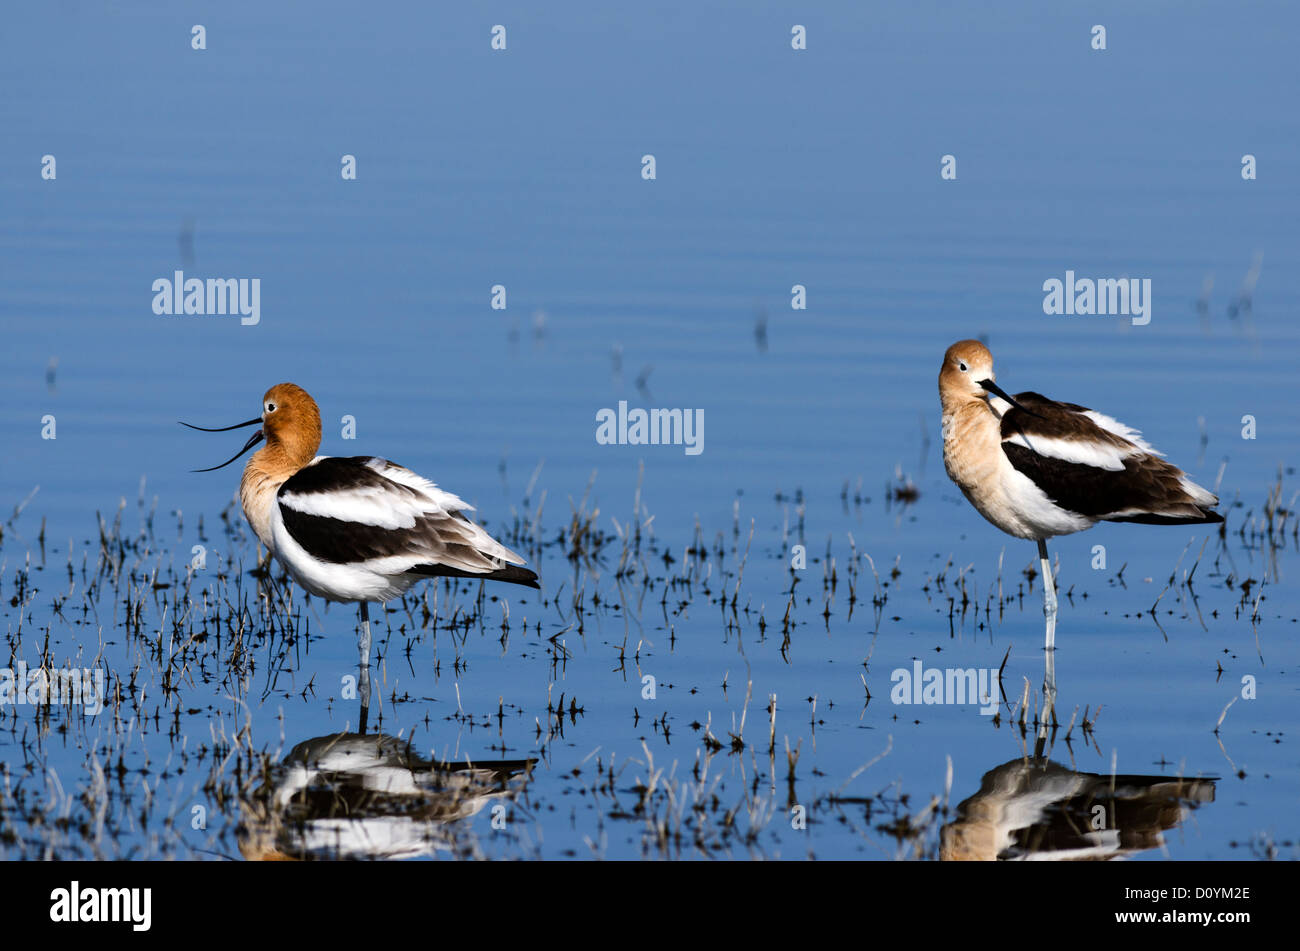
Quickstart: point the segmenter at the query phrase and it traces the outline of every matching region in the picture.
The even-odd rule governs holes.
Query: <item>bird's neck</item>
[[[1001,416],[988,400],[977,398],[943,396],[941,400],[943,433],[946,440],[954,429],[968,430],[973,428],[982,431],[986,430],[992,433],[1000,433]]]
[[[256,469],[271,478],[277,479],[282,483],[314,459],[320,441],[312,443],[302,442],[288,443],[278,439],[273,439],[251,457],[245,470]]]
[[[245,466],[240,489],[241,505],[248,521],[262,543],[273,552],[275,551],[271,536],[271,509],[279,488],[311,458],[298,462],[299,454],[292,454],[280,442],[272,442],[253,455]]]
[[[950,477],[968,494],[975,486],[985,484],[993,474],[1002,455],[999,447],[1001,440],[1000,417],[985,400],[944,401],[942,424],[944,462]]]

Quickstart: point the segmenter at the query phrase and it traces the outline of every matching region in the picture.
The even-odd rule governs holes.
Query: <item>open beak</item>
[[[1025,408],[998,386],[991,380],[978,381],[978,385],[988,392],[993,394],[999,397],[1017,409],[1025,413],[1041,418],[1040,414],[1035,413]]]
[[[264,434],[260,428],[247,442],[241,450],[225,462],[219,465],[203,469],[197,469],[191,471],[200,472],[215,471],[232,463],[258,443],[263,440]],[[230,426],[217,428],[205,428],[182,422],[180,424],[196,430],[208,432],[222,432],[254,425],[259,425],[263,422],[259,416],[251,420]]]

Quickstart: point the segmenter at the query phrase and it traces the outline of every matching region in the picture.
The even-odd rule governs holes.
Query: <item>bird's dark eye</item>
[[[272,402],[268,402],[266,405],[266,410],[269,414],[269,412],[274,412],[277,406]]]
[[[962,372],[968,372],[968,367],[965,362],[959,362],[959,370]]]

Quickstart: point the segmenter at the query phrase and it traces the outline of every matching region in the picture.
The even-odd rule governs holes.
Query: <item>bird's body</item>
[[[261,542],[307,592],[332,601],[360,603],[362,631],[359,645],[363,669],[368,663],[370,642],[367,604],[395,598],[421,579],[443,576],[499,580],[538,588],[536,573],[521,567],[525,561],[464,515],[473,507],[406,468],[378,457],[332,457],[316,455],[321,439],[320,414],[314,399],[295,384],[281,383],[266,392],[261,416],[225,430],[260,424],[259,430],[227,465],[263,439],[268,443],[247,462],[239,491],[245,517]]]
[[[940,375],[944,456],[947,473],[981,514],[1009,535],[1037,541],[1086,529],[1102,520],[1174,524],[1221,522],[1223,517],[1212,510],[1219,500],[1163,458],[1134,430],[1108,416],[1075,404],[1057,402],[1030,391],[1010,398],[995,387],[991,354],[978,341],[961,341],[948,349]]]
[[[241,484],[241,501],[247,518],[260,540],[307,592],[336,602],[388,601],[424,578],[441,575],[532,583],[536,576],[518,567],[523,560],[463,515],[473,507],[406,468],[377,457],[317,457],[285,478],[285,471],[270,472],[250,459]]]
[[[1056,402],[1031,391],[1012,397],[996,386],[991,352],[977,340],[962,340],[947,349],[939,376],[945,467],[950,477],[977,510],[994,525],[1013,536],[1036,541],[1042,570],[1046,632],[1045,716],[1040,724],[1040,747],[1055,698],[1054,658],[1057,605],[1055,584],[1046,546],[1048,538],[1084,530],[1103,520],[1171,524],[1221,523],[1224,517],[1213,510],[1219,499],[1164,459],[1136,431],[1110,417],[1076,404]]]
[[[262,425],[245,450],[263,438],[268,443],[247,462],[240,485],[241,508],[258,538],[306,591],[329,600],[343,602],[383,602],[401,594],[419,580],[440,575],[508,581],[537,587],[535,573],[517,567],[525,561],[464,516],[473,507],[404,467],[380,458],[316,456],[322,438],[319,411],[312,397],[296,385],[284,383],[271,388],[263,398],[263,416],[242,425]]]

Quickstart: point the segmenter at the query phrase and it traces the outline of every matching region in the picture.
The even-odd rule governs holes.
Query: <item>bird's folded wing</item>
[[[1078,405],[1053,401],[1033,392],[1015,395],[1015,400],[1023,410],[1013,406],[1002,416],[1001,431],[1004,444],[1013,443],[1046,457],[1117,471],[1125,469],[1124,459],[1141,454],[1161,455],[1140,437],[1140,433],[1110,417]]]
[[[1105,415],[1074,404],[1059,403],[1031,392],[1014,397],[1024,410],[1013,407],[1001,418],[1002,449],[1014,468],[1035,483],[1056,504],[1075,513],[1094,518],[1172,522],[1207,520],[1206,508],[1217,503],[1216,497],[1191,481],[1182,471],[1163,459],[1136,431]]]
[[[521,564],[523,560],[461,514],[473,507],[405,468],[378,457],[318,457],[281,485],[277,500],[286,529],[309,554],[326,562],[351,563],[381,559],[409,559],[411,565],[442,565],[472,573],[485,573],[501,568],[504,563]]]

